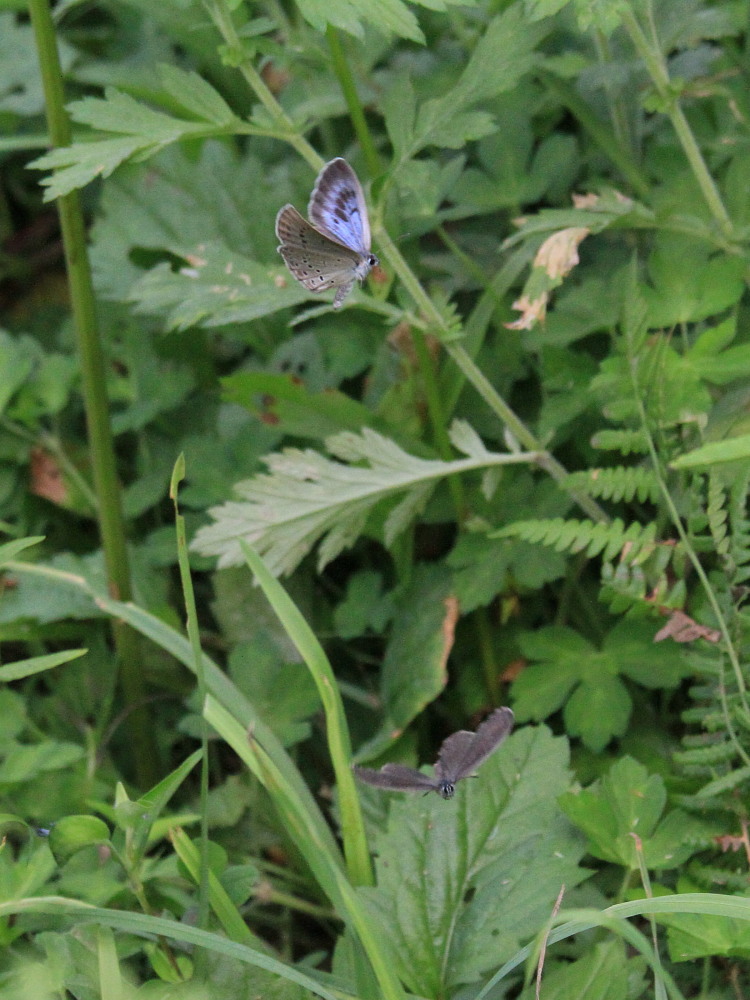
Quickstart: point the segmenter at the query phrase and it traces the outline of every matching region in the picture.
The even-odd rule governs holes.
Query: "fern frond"
[[[747,512],[748,489],[750,482],[750,468],[746,468],[744,474],[736,477],[733,481],[730,489],[729,508],[729,515],[731,527],[730,550],[730,555],[735,567],[732,583],[735,585],[746,582],[750,577],[750,523]]]
[[[697,770],[704,770],[708,773],[719,764],[731,764],[737,757],[736,747],[727,740],[717,743],[698,746],[685,750],[673,752],[673,760],[681,765],[688,772],[693,773]]]
[[[620,466],[609,468],[601,468],[572,473],[565,477],[564,485],[587,494],[591,497],[616,501],[632,501],[636,495],[640,502],[655,502],[659,499],[660,491],[658,480],[651,468],[643,466],[626,467]]]
[[[627,528],[620,518],[608,524],[586,520],[555,518],[544,520],[517,521],[493,533],[489,537],[514,537],[533,543],[539,543],[552,547],[558,551],[585,552],[589,557],[601,554],[604,561],[611,561],[627,549],[628,560],[632,560],[645,549],[655,546],[656,524],[641,525],[633,522]]]
[[[708,478],[708,491],[706,511],[708,523],[715,549],[720,556],[726,556],[729,551],[728,523],[727,494],[723,481],[717,473],[711,473]]]
[[[625,456],[632,454],[647,454],[649,449],[646,435],[642,429],[606,429],[594,434],[591,440],[592,446],[602,451],[616,451]]]
[[[747,889],[747,873],[736,870],[733,871],[731,867],[723,868],[716,866],[702,864],[699,859],[691,861],[690,868],[690,878],[706,891],[716,891],[719,886],[722,893],[745,893]]]

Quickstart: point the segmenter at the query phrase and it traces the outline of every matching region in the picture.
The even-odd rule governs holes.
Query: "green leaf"
[[[730,958],[750,959],[750,925],[747,921],[710,913],[674,913],[659,915],[658,922],[668,927],[667,939],[670,959],[675,962],[686,961],[715,956]],[[698,887],[689,877],[683,876],[678,881],[679,891],[685,893],[697,891]]]
[[[116,133],[120,138],[92,139],[55,149],[32,162],[30,166],[37,169],[54,169],[54,173],[40,182],[48,188],[44,199],[48,201],[82,186],[98,176],[108,177],[116,167],[136,154],[142,159],[152,155],[164,147],[185,137],[204,137],[227,134],[240,130],[247,131],[240,119],[236,118],[218,93],[197,75],[168,66],[162,73],[168,93],[177,99],[189,118],[178,118],[153,109],[115,88],[106,88],[104,99],[86,98],[71,105],[69,111],[74,121],[87,125],[104,133]]]
[[[647,687],[675,687],[687,669],[679,647],[673,644],[653,644],[654,628],[650,623],[624,619],[609,632],[598,650],[573,630],[561,627],[548,627],[523,635],[520,640],[521,651],[531,662],[513,683],[514,709],[519,720],[532,719],[541,720],[564,706],[566,726],[570,734],[580,736],[586,746],[599,753],[612,738],[625,733],[630,716],[632,700],[618,675],[628,676]]]
[[[369,570],[360,570],[349,577],[344,599],[336,605],[334,612],[334,620],[337,635],[343,639],[349,639],[366,634],[370,630],[381,634],[393,614],[393,597],[383,593],[383,581],[380,574]]]
[[[20,745],[6,751],[0,766],[0,784],[12,784],[31,781],[41,774],[51,771],[60,771],[69,767],[84,756],[84,749],[74,743],[56,740],[47,739],[40,743]]]
[[[0,84],[0,110],[21,116],[42,115],[45,105],[42,76],[39,66],[39,60],[33,29],[29,23],[20,22],[13,10],[5,9],[0,14],[0,66],[2,70],[2,80]],[[55,39],[63,75],[68,72],[77,55],[76,51],[68,42],[60,32]]]
[[[135,282],[144,275],[144,268],[167,256],[188,260],[206,246],[224,246],[227,263],[232,253],[258,261],[279,262],[273,223],[279,204],[294,197],[294,189],[284,171],[271,171],[253,155],[238,155],[227,144],[212,140],[201,144],[200,151],[193,157],[180,147],[168,147],[147,164],[127,164],[103,188],[100,214],[93,227],[91,259],[97,288],[105,298],[126,301]]]
[[[110,831],[106,824],[97,817],[89,815],[72,815],[64,817],[57,821],[51,830],[49,840],[51,849],[58,859],[64,861],[79,851],[88,847],[108,843],[110,838]]]
[[[495,130],[494,120],[488,112],[472,110],[473,106],[513,87],[535,64],[534,48],[542,36],[542,30],[530,26],[519,6],[514,6],[493,19],[475,46],[464,71],[448,92],[439,97],[428,99],[415,111],[411,88],[405,91],[403,108],[394,93],[385,106],[386,126],[398,150],[398,164],[414,156],[422,149],[431,145],[460,149],[466,141],[480,138]]]
[[[215,523],[199,530],[191,546],[201,554],[219,556],[220,567],[241,564],[241,540],[254,546],[274,574],[290,573],[318,540],[323,539],[317,564],[321,569],[363,532],[371,508],[379,501],[405,491],[407,497],[388,514],[383,530],[384,543],[390,546],[417,509],[425,503],[436,482],[443,477],[493,465],[523,460],[522,456],[489,453],[466,423],[457,421],[450,430],[453,445],[469,457],[449,462],[422,459],[408,454],[394,442],[367,428],[360,434],[345,431],[327,440],[328,451],[341,461],[333,461],[313,450],[286,449],[265,459],[272,473],[256,477],[235,487],[240,499],[209,511]]]
[[[594,28],[607,37],[620,25],[623,13],[627,10],[630,4],[630,0],[575,0],[575,4],[580,27],[585,31]]]
[[[644,767],[630,757],[624,757],[612,766],[605,777],[582,791],[565,793],[560,799],[560,806],[566,814],[588,837],[588,849],[594,856],[634,870],[638,868],[635,843],[632,834],[636,835],[645,843],[653,834],[666,803],[666,791],[660,775],[649,775]]]
[[[441,693],[447,682],[447,660],[451,650],[458,611],[454,597],[451,601],[451,577],[442,567],[431,564],[416,567],[407,586],[394,595],[396,610],[381,675],[381,696],[384,708],[385,718],[380,734],[367,749],[368,754],[374,754],[403,732],[415,717]]]
[[[280,661],[281,651],[268,633],[260,630],[251,642],[238,644],[231,652],[228,665],[231,678],[254,705],[258,713],[274,732],[285,747],[298,743],[309,736],[311,728],[307,720],[321,707],[313,679],[307,671],[302,670],[297,658],[294,663]]]
[[[642,286],[641,293],[648,306],[648,324],[650,328],[667,327],[704,320],[734,305],[741,298],[745,285],[743,277],[744,268],[741,260],[723,253],[711,255],[705,246],[691,237],[660,233],[656,247],[649,261],[649,271],[653,287]]]
[[[574,961],[550,962],[548,957],[543,974],[543,1000],[629,1000],[642,995],[645,985],[645,963],[641,957],[628,958],[623,940],[614,937],[595,945]],[[536,1000],[537,984],[531,984],[519,995],[519,1000]]]
[[[168,264],[160,264],[150,270],[132,289],[130,297],[140,312],[164,314],[167,328],[184,330],[192,326],[214,327],[255,320],[306,300],[311,295],[281,266],[265,266],[245,257],[231,253],[224,245],[204,244],[184,259],[184,265],[177,272]]]
[[[556,806],[556,798],[569,782],[567,744],[544,729],[528,728],[513,735],[480,769],[478,778],[459,784],[454,799],[447,803],[437,796],[403,797],[386,792],[375,793],[390,797],[388,825],[376,838],[378,887],[374,890],[361,890],[372,919],[391,952],[394,967],[409,990],[419,996],[447,996],[461,984],[472,983],[515,953],[520,943],[535,934],[549,912],[563,882],[570,888],[586,876],[578,866],[580,848]]]
[[[750,434],[744,434],[726,440],[711,442],[684,454],[673,460],[670,465],[673,469],[684,469],[730,462],[747,460],[750,456]]]
[[[357,431],[368,425],[384,433],[387,429],[387,424],[364,405],[339,390],[328,388],[320,392],[313,392],[307,385],[290,375],[264,371],[238,373],[222,380],[223,397],[226,401],[238,404],[253,412],[261,412],[262,399],[262,417],[272,420],[275,427],[290,435],[322,440],[344,430]]]
[[[318,31],[324,32],[329,24],[360,38],[364,37],[363,22],[371,24],[383,32],[391,32],[396,35],[417,42],[424,42],[424,37],[413,14],[401,0],[384,0],[375,5],[365,0],[296,0],[296,4],[305,20]]]
[[[31,675],[49,670],[69,661],[84,655],[89,650],[83,649],[62,651],[58,653],[44,655],[10,663],[0,666],[0,682],[11,682]]]
[[[586,746],[595,753],[600,753],[613,738],[621,736],[626,732],[632,708],[632,701],[626,687],[618,678],[602,673],[582,681],[573,691],[565,706],[564,715],[566,730],[570,736],[579,736]]]

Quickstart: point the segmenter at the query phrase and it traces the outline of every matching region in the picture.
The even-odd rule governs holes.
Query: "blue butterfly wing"
[[[308,215],[311,222],[318,230],[337,242],[366,257],[370,254],[371,238],[367,209],[362,188],[354,171],[344,159],[339,157],[327,163],[319,174],[309,202]]]

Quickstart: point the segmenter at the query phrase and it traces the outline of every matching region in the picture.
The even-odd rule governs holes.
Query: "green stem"
[[[329,24],[326,31],[326,35],[332,59],[332,66],[344,96],[353,126],[364,155],[370,177],[375,178],[381,171],[380,160],[367,123],[353,76],[336,28]]]
[[[718,623],[724,642],[727,655],[733,668],[740,701],[746,719],[750,716],[750,710],[746,696],[746,686],[742,670],[726,619],[708,577],[682,524],[682,520],[663,476],[660,462],[648,422],[637,372],[637,359],[631,359],[629,365],[634,398],[637,406],[642,428],[646,437],[652,466],[658,481],[661,493],[673,524],[679,536],[685,551],[694,569]],[[724,689],[725,685],[721,682],[720,689],[725,723],[731,739],[739,756],[746,766],[750,765],[750,759],[736,735],[732,722]]]
[[[725,237],[731,238],[733,230],[732,222],[724,206],[719,193],[676,96],[672,91],[666,65],[653,30],[651,41],[646,37],[632,9],[624,4],[622,14],[623,24],[636,50],[643,61],[656,90],[666,109],[689,164],[712,215]]]
[[[518,442],[531,451],[543,453],[537,463],[558,482],[562,482],[567,475],[565,468],[552,456],[505,402],[483,373],[475,364],[463,346],[450,338],[453,334],[394,243],[389,238],[382,224],[382,202],[373,216],[373,233],[384,256],[410,294],[429,325],[434,328],[446,351],[464,375]],[[609,521],[606,513],[590,496],[562,486],[590,518],[601,522]]]
[[[132,596],[120,486],[117,475],[106,387],[106,370],[97,326],[94,294],[86,243],[85,229],[78,191],[57,198],[76,338],[80,360],[82,387],[99,517],[99,525],[110,592],[119,600],[128,601]],[[146,702],[138,636],[123,623],[114,621],[113,631],[123,693],[128,710],[127,725],[135,763],[136,779],[141,787],[151,787],[157,776],[157,750]],[[29,0],[29,10],[36,41],[44,90],[49,133],[53,147],[66,146],[71,142],[70,122],[65,111],[62,74],[52,20],[47,0]]]
[[[323,165],[323,159],[299,132],[296,125],[283,109],[258,73],[235,28],[230,7],[225,0],[204,0],[208,13],[232,54],[233,63],[237,68],[256,95],[280,133],[278,137],[288,141],[300,155],[315,171],[319,171]]]
[[[208,691],[201,648],[198,615],[190,569],[184,516],[179,513],[178,488],[185,475],[185,454],[180,454],[174,466],[170,486],[170,495],[174,503],[175,521],[178,562],[187,618],[187,631],[193,657],[200,705],[204,707]],[[198,926],[209,929],[209,874],[210,870],[209,861],[208,797],[209,791],[209,726],[202,711],[200,724],[201,742],[200,809],[199,895]],[[197,966],[205,975],[207,957],[202,950],[198,952]]]

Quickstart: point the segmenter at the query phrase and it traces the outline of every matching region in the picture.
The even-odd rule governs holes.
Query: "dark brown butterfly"
[[[386,764],[379,770],[356,766],[353,771],[359,779],[372,786],[402,791],[434,791],[446,799],[453,797],[456,782],[471,775],[478,766],[491,755],[512,730],[514,718],[512,710],[506,707],[497,708],[474,732],[461,730],[451,735],[443,742],[434,768],[435,776],[431,777],[411,767],[393,763]]]

